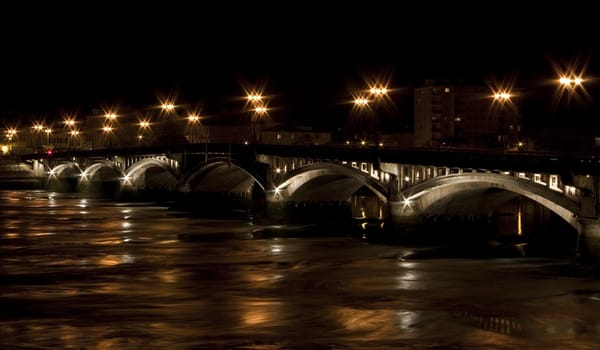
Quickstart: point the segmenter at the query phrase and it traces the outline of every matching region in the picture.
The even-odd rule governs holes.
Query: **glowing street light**
[[[258,106],[253,109],[252,124],[252,138],[255,143],[259,143],[260,141],[260,124],[263,119],[264,116],[268,116],[268,109],[266,106],[262,105]]]
[[[553,100],[554,107],[557,107],[565,94],[566,94],[566,105],[567,110],[570,110],[571,101],[575,98],[574,102],[582,103],[586,101],[594,101],[584,85],[587,81],[584,77],[586,67],[578,62],[574,62],[565,66],[554,65],[554,69],[557,76],[556,81],[558,87]]]
[[[66,117],[63,121],[63,122],[65,125],[65,127],[71,128],[75,126],[76,122],[74,118]]]
[[[112,126],[108,125],[104,125],[102,128],[102,130],[104,134],[106,139],[108,139],[109,147],[112,147],[112,139],[111,135],[112,135],[114,129]]]
[[[198,115],[194,113],[190,113],[187,117],[188,123],[187,130],[189,133],[189,141],[192,143],[198,143],[200,140],[200,123],[201,117]]]
[[[259,143],[260,135],[260,123],[263,121],[264,117],[268,117],[267,98],[263,94],[264,88],[260,87],[260,88],[255,87],[250,89],[244,89],[246,93],[246,103],[245,108],[250,114],[251,138],[252,143],[256,144]]]
[[[509,92],[497,92],[493,94],[494,100],[501,102],[506,102],[510,100],[512,96]]]
[[[261,95],[257,94],[248,94],[247,97],[248,102],[253,103],[253,104],[261,102],[263,98]]]
[[[141,119],[138,124],[139,128],[139,131],[137,136],[138,142],[138,143],[142,144],[143,142],[145,130],[150,130],[151,123],[147,120],[149,119]]]
[[[504,148],[513,148],[515,145],[517,140],[520,139],[521,123],[518,109],[513,100],[514,94],[511,86],[504,85],[499,87],[490,87],[492,92],[489,97],[492,99],[491,106],[488,113],[490,117],[496,119],[496,128],[494,132],[496,133],[496,143]]]
[[[69,131],[68,146],[69,149],[71,145],[71,140],[76,138],[80,136],[80,131],[77,129],[73,129]]]
[[[147,120],[143,120],[139,122],[140,129],[148,129],[150,126],[150,122],[147,121]]]
[[[267,107],[263,106],[258,106],[260,107],[256,107],[254,110],[257,116],[265,115],[267,112]]]
[[[107,121],[114,121],[116,120],[118,116],[117,114],[112,112],[109,112],[104,115],[104,116]]]
[[[8,128],[6,131],[6,135],[9,141],[10,141],[16,136],[17,132],[16,128]]]
[[[584,81],[584,79],[578,76],[561,76],[559,79],[559,84],[564,87],[567,88],[575,88],[582,85]]]
[[[375,117],[376,139],[377,145],[381,147],[382,143],[380,139],[380,132],[381,134],[380,125],[380,105],[381,101],[378,101],[385,98],[388,96],[388,88],[384,86],[372,86],[370,89],[370,94],[374,97],[375,101]]]
[[[188,121],[194,124],[195,124],[199,123],[200,119],[199,115],[191,114],[189,115],[188,116]]]
[[[162,110],[167,111],[173,111],[175,109],[175,105],[171,102],[165,102],[161,104],[161,106]]]
[[[369,102],[369,101],[367,98],[363,97],[359,97],[354,99],[354,105],[360,107],[364,107],[368,106]]]
[[[553,101],[553,107],[557,107],[564,102],[563,108],[564,106],[566,113],[571,114],[571,103],[575,102],[582,105],[589,101],[593,103],[593,98],[587,90],[585,86],[587,80],[583,78],[584,72],[582,68],[580,72],[574,67],[570,67],[564,70],[556,69],[558,76],[556,80],[557,86]]]
[[[48,147],[50,144],[50,136],[52,132],[52,129],[51,128],[47,128],[43,131],[46,133],[47,138],[46,139],[46,143]]]

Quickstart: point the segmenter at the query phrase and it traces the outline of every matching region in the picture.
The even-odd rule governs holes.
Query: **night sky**
[[[22,11],[7,15],[2,25],[3,51],[0,109],[2,121],[25,123],[40,117],[51,119],[67,114],[85,115],[92,108],[123,105],[146,106],[156,105],[161,96],[177,96],[176,103],[195,105],[214,119],[235,119],[243,107],[244,86],[262,86],[272,108],[272,118],[277,121],[331,127],[340,124],[351,108],[352,91],[366,87],[366,79],[386,79],[393,90],[392,98],[397,105],[399,118],[413,119],[405,116],[412,102],[411,87],[422,85],[425,79],[457,79],[469,81],[512,81],[515,86],[540,86],[544,79],[556,78],[555,67],[573,64],[586,69],[586,76],[600,75],[600,41],[592,35],[593,22],[557,21],[557,12],[544,23],[538,23],[544,14],[536,11],[536,18],[517,10],[461,9],[455,13],[438,12],[388,7],[350,12],[318,11],[319,7],[298,8],[299,4],[290,3],[288,7],[271,7],[268,13],[265,5],[252,12],[176,7],[160,7],[140,10],[109,7],[70,8],[71,13],[55,10],[50,17],[40,7],[33,13]],[[586,8],[573,8],[571,13],[587,14]],[[594,92],[594,82],[587,87]],[[561,8],[558,13],[570,13]]]

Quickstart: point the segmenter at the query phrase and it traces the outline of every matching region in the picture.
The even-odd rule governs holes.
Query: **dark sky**
[[[15,120],[23,122],[43,116],[51,119],[66,113],[86,114],[91,108],[113,105],[155,105],[160,96],[175,94],[179,103],[199,105],[206,114],[230,117],[242,108],[243,86],[260,85],[270,97],[269,106],[274,108],[273,119],[337,123],[350,108],[346,103],[354,89],[366,87],[365,79],[380,77],[389,80],[399,104],[407,104],[407,87],[418,85],[428,78],[442,78],[512,80],[517,85],[539,84],[540,80],[554,78],[553,64],[567,65],[574,62],[586,67],[589,75],[600,75],[600,42],[586,29],[594,24],[572,20],[557,21],[557,13],[570,14],[563,8],[545,20],[539,11],[534,18],[516,8],[510,10],[454,8],[454,13],[413,8],[404,9],[382,4],[346,12],[297,3],[278,6],[259,3],[253,11],[202,8],[202,3],[193,8],[176,5],[126,9],[119,7],[93,3],[85,8],[53,8],[19,9],[6,14],[2,25],[3,53],[1,76],[0,116],[5,123]],[[587,10],[578,6],[571,11],[579,16]]]

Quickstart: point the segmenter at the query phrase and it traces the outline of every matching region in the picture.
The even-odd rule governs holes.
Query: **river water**
[[[600,275],[569,257],[516,255],[479,257],[441,254],[435,248],[375,242],[349,231],[346,226],[297,230],[286,226],[264,227],[245,219],[212,219],[190,216],[153,203],[126,203],[86,199],[42,191],[0,191],[0,349],[447,349],[597,349],[600,345]]]

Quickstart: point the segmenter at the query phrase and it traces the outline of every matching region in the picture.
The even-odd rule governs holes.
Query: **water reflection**
[[[472,254],[449,256],[448,249],[415,245],[381,244],[343,232],[316,234],[309,225],[299,230],[288,225],[262,227],[248,220],[218,220],[186,216],[165,207],[56,196],[51,200],[44,192],[0,192],[0,228],[0,348],[71,348],[94,349],[167,348],[190,349],[303,349],[492,348],[513,349],[536,348],[593,348],[600,343],[600,280],[592,274],[585,274],[572,260],[550,256],[499,258],[474,258]],[[329,230],[347,230],[347,226],[325,226]],[[376,209],[364,212],[379,215]]]

